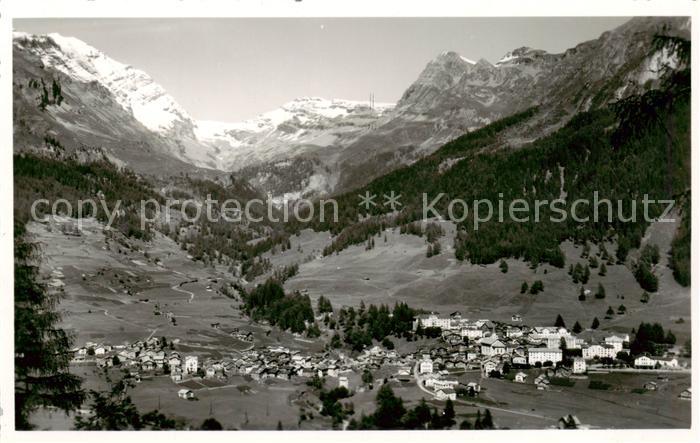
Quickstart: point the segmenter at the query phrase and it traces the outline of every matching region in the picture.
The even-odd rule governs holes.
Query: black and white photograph
[[[12,441],[95,441],[111,434],[84,431],[240,431],[235,434],[189,434],[249,440],[280,438],[260,431],[285,431],[299,441],[327,441],[346,431],[352,439],[511,439],[527,441],[637,441],[641,438],[690,441],[698,437],[692,404],[691,191],[692,104],[699,105],[691,86],[692,37],[697,2],[624,2],[628,8],[565,9],[496,8],[498,1],[479,13],[456,2],[442,12],[442,2],[395,2],[381,14],[347,5],[330,15],[314,1],[260,1],[243,13],[243,2],[197,13],[193,0],[177,1],[184,9],[157,9],[97,0],[42,8],[2,4],[3,167],[1,232],[3,240],[2,432]],[[158,441],[182,434],[150,433],[132,437]],[[366,431],[411,431],[381,434]]]

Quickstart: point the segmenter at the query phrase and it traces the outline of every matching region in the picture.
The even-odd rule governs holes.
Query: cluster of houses
[[[484,319],[472,321],[462,318],[457,312],[447,317],[441,317],[436,314],[429,314],[418,317],[414,323],[414,328],[440,327],[443,340],[449,344],[459,346],[459,353],[464,357],[449,362],[454,365],[475,366],[477,362],[486,377],[493,371],[501,372],[505,364],[515,367],[522,366],[551,366],[563,360],[563,349],[580,349],[581,357],[574,359],[573,373],[586,373],[586,361],[605,358],[616,358],[619,352],[627,352],[625,346],[629,341],[628,334],[607,336],[601,343],[588,343],[563,327],[543,327],[513,326]]]
[[[615,359],[620,352],[629,353],[627,346],[630,340],[628,334],[608,335],[599,342],[590,343],[563,327],[533,327],[492,322],[486,319],[474,320],[464,319],[458,312],[444,318],[434,313],[417,317],[413,324],[414,330],[420,328],[441,328],[442,338],[451,349],[444,348],[435,350],[428,360],[421,361],[420,367],[427,369],[432,365],[446,368],[461,367],[468,369],[481,369],[483,377],[487,377],[495,373],[503,374],[506,365],[510,368],[520,368],[529,366],[542,367],[556,367],[558,362],[564,360],[564,350],[578,350],[579,356],[573,358],[572,368],[555,368],[559,371],[567,371],[571,374],[584,374],[587,370],[587,364],[602,359]],[[641,355],[634,360],[635,368],[678,368],[678,361],[674,358],[664,358]],[[525,374],[519,373],[514,381],[521,382]],[[517,323],[523,320],[519,317],[512,320]]]
[[[477,383],[469,383],[474,386],[460,386],[457,380],[450,380],[448,370],[455,367],[467,370],[481,370],[481,377],[501,376],[513,369],[518,372],[510,375],[514,383],[528,383],[528,374],[517,369],[534,366],[545,368],[532,382],[539,389],[547,389],[551,377],[567,377],[585,374],[590,363],[603,359],[615,359],[621,351],[629,354],[627,347],[630,337],[626,334],[604,336],[600,342],[590,343],[563,327],[530,327],[523,325],[496,323],[486,319],[471,321],[455,313],[447,317],[431,314],[419,316],[414,322],[414,330],[421,328],[440,328],[445,345],[426,352],[418,362],[417,367],[421,383],[428,388],[432,388],[437,399],[455,398],[457,389],[467,389],[470,395],[477,395],[480,389]],[[678,361],[673,358],[661,358],[644,355],[636,358],[633,365],[637,368],[678,368]],[[564,367],[556,364],[564,360],[565,349],[578,350],[570,366]],[[519,324],[523,320],[518,316],[512,321]]]
[[[338,385],[350,389],[350,379],[344,374],[393,368],[394,377],[400,381],[409,381],[412,377],[412,368],[416,370],[419,382],[439,399],[456,399],[458,389],[474,396],[478,395],[481,389],[478,383],[472,382],[463,386],[450,377],[450,372],[465,370],[480,371],[482,377],[500,376],[509,373],[515,383],[527,383],[527,373],[517,370],[531,366],[545,368],[533,382],[540,389],[547,389],[549,377],[566,377],[587,372],[587,364],[594,360],[606,358],[614,359],[621,352],[628,352],[626,348],[629,338],[626,334],[605,336],[599,343],[588,343],[563,327],[532,327],[492,322],[488,320],[470,321],[455,313],[446,318],[433,314],[417,317],[413,328],[437,327],[441,329],[442,342],[416,352],[402,355],[395,351],[376,346],[352,356],[337,350],[308,354],[280,346],[255,347],[220,359],[201,359],[196,355],[181,356],[174,348],[177,338],[170,343],[164,338],[152,337],[146,340],[120,345],[89,343],[74,350],[74,361],[79,362],[93,362],[102,367],[120,366],[130,368],[133,374],[161,370],[177,382],[191,376],[225,379],[230,376],[243,375],[257,381],[269,379],[289,380],[293,377],[333,377],[338,379]],[[638,368],[678,368],[677,360],[641,355],[633,363]],[[575,349],[580,351],[570,367],[556,365],[563,360],[564,349]],[[252,334],[235,329],[234,333],[244,341],[252,341]],[[189,395],[182,392],[183,399]]]
[[[312,354],[305,354],[298,350],[293,350],[280,346],[269,346],[244,351],[235,357],[216,362],[205,362],[206,368],[217,364],[217,373],[223,376],[240,375],[246,375],[257,381],[273,378],[274,379],[288,380],[293,377],[313,377],[313,376],[338,378],[338,385],[350,388],[348,378],[342,374],[366,370],[374,370],[388,366],[405,367],[410,364],[410,357],[403,357],[393,350],[386,350],[378,346],[366,350],[358,356],[352,357],[342,352],[330,351]]]
[[[182,380],[183,374],[197,374],[199,369],[198,356],[192,355],[181,357],[180,353],[171,349],[163,338],[153,337],[144,341],[140,340],[130,344],[111,345],[88,342],[82,347],[73,350],[73,361],[77,363],[94,363],[99,367],[107,367],[119,366],[131,369],[132,374],[138,375],[142,372],[152,372],[158,370],[163,370],[168,372],[173,380],[177,381]],[[177,343],[178,339],[174,339],[173,344]]]
[[[337,351],[329,351],[307,355],[298,350],[294,350],[281,346],[270,346],[250,349],[222,359],[201,359],[196,355],[182,355],[171,348],[163,338],[154,337],[144,341],[138,341],[130,344],[114,345],[101,344],[88,342],[82,347],[74,349],[74,362],[94,363],[101,367],[111,367],[116,365],[131,369],[132,374],[140,379],[140,374],[161,370],[169,375],[173,381],[178,382],[189,376],[224,379],[230,376],[239,375],[248,376],[257,381],[272,379],[288,380],[294,377],[333,377],[338,379],[338,385],[350,389],[349,378],[341,374],[390,367],[396,367],[398,376],[410,377],[410,368],[412,364],[412,355],[400,356],[395,350],[387,350],[379,346],[368,349],[353,357]],[[239,331],[242,338],[247,337],[247,333]]]
[[[441,348],[431,356],[430,352],[423,354],[421,359],[417,363],[417,370],[419,377],[418,382],[423,384],[427,388],[432,389],[436,398],[440,400],[446,400],[448,399],[455,400],[457,396],[457,389],[463,389],[471,396],[477,396],[481,390],[481,386],[475,382],[468,382],[465,386],[456,380],[449,378],[450,374],[446,369],[439,370],[435,363],[443,358],[439,354],[443,352]]]

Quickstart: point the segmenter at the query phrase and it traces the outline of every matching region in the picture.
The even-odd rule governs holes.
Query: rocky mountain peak
[[[110,58],[97,49],[74,37],[67,37],[57,33],[42,35],[14,32],[13,43],[16,48],[39,57],[44,66],[56,69],[74,81],[85,83],[95,82],[103,86],[113,94],[117,102],[148,129],[161,134],[193,137],[193,121],[184,109],[157,83],[146,73]]]

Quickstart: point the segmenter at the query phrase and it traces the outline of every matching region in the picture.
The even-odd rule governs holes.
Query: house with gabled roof
[[[480,339],[481,353],[486,356],[505,354],[506,350],[506,345],[495,335],[494,335]]]

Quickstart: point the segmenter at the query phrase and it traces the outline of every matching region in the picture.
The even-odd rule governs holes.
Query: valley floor
[[[641,290],[626,266],[611,265],[605,278],[593,273],[587,287],[594,289],[602,281],[609,295],[603,300],[577,301],[579,286],[573,284],[566,270],[541,265],[535,272],[519,260],[508,260],[508,274],[503,274],[497,265],[474,266],[457,262],[451,247],[454,227],[444,222],[443,253],[427,259],[425,239],[389,230],[376,238],[373,250],[358,245],[324,258],[320,252],[330,240],[327,233],[304,232],[291,238],[292,248],[269,256],[274,267],[300,263],[300,272],[286,283],[286,290],[300,290],[315,300],[323,294],[336,306],[406,302],[412,307],[444,313],[460,311],[464,317],[509,321],[512,314],[521,314],[525,325],[550,325],[560,313],[569,326],[578,320],[586,329],[594,317],[600,318],[602,331],[627,333],[641,322],[657,321],[673,331],[681,345],[690,335],[690,291],[675,284],[664,258],[658,268],[661,290],[646,304],[640,302]],[[253,333],[254,347],[281,346],[307,353],[321,352],[328,337],[310,340],[252,322],[240,312],[240,301],[224,296],[217,288],[231,275],[222,267],[206,267],[189,259],[176,243],[158,233],[152,243],[124,243],[105,233],[97,222],[85,221],[80,236],[65,235],[59,227],[65,220],[29,224],[29,231],[41,245],[44,259],[42,273],[56,289],[62,287],[65,294],[59,306],[65,328],[75,335],[76,346],[89,342],[114,344],[165,336],[183,354],[193,353],[205,358],[218,359],[251,348],[252,344],[234,338],[230,332],[236,327]],[[533,384],[517,384],[506,380],[482,379],[478,371],[457,375],[460,382],[477,381],[483,385],[482,395],[477,399],[456,400],[457,419],[475,416],[477,410],[491,409],[498,428],[537,429],[554,427],[561,416],[573,413],[590,428],[686,428],[690,426],[690,402],[677,398],[679,393],[690,386],[690,374],[677,372],[656,391],[639,394],[631,391],[656,378],[654,373],[593,374],[590,379],[603,378],[614,387],[607,391],[588,390],[588,380],[580,380],[572,387],[557,387],[539,392]],[[285,429],[330,429],[330,419],[316,414],[313,419],[299,421],[299,405],[312,396],[304,378],[258,382],[244,376],[232,376],[226,381],[185,382],[196,393],[197,401],[180,400],[176,392],[183,387],[166,376],[145,377],[131,392],[133,400],[143,413],[157,408],[196,426],[211,415],[229,429],[274,429],[279,421]],[[40,429],[71,429],[73,418],[58,412],[40,411],[34,419]],[[427,395],[414,381],[390,380],[395,393],[411,406]],[[372,390],[357,392],[351,397],[357,416],[374,411],[377,386]],[[94,365],[73,365],[73,371],[86,379],[86,387],[106,387],[103,377]],[[662,251],[667,250],[674,227],[654,225],[651,230]],[[546,289],[538,295],[520,294],[520,284],[541,278]],[[581,246],[563,244],[568,264],[580,261]],[[604,320],[606,308],[625,303],[628,313]],[[415,351],[421,344],[397,340],[397,352]],[[391,378],[396,369],[380,369],[374,379]],[[347,374],[352,387],[360,386],[359,374]],[[437,407],[444,408],[444,402],[430,399]],[[330,378],[329,388],[338,380]]]

